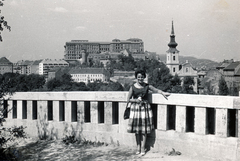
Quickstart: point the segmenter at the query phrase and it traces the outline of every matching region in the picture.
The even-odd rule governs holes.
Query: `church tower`
[[[166,55],[167,56],[166,60],[166,64],[169,69],[171,74],[174,75],[179,71],[179,52],[176,48],[177,44],[178,45],[175,41],[175,36],[174,31],[173,20],[172,22],[172,29],[170,37],[170,43],[168,44],[169,48]]]

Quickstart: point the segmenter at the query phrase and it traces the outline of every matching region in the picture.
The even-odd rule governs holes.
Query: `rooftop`
[[[76,69],[71,69],[69,72],[69,74],[108,74],[106,70],[102,68],[78,68]]]
[[[228,66],[223,69],[225,71],[235,71],[235,70],[240,64],[240,62],[232,62],[232,63],[228,65]]]
[[[65,60],[61,59],[57,60],[58,59],[45,59],[40,62],[41,63],[50,63],[54,64],[55,63],[59,64],[60,63],[64,64],[68,64]]]
[[[9,61],[6,57],[2,57],[1,59],[0,57],[0,65],[8,65],[13,63]]]

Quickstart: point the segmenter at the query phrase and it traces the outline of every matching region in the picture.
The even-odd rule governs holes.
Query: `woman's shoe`
[[[141,156],[144,156],[146,153],[145,152],[141,152]]]
[[[141,154],[141,152],[139,151],[137,151],[136,154],[137,155]]]

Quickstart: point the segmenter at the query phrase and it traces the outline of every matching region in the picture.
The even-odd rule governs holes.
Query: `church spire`
[[[172,22],[172,28],[171,35],[174,35],[174,29],[173,20]]]
[[[168,52],[179,52],[176,48],[177,44],[178,45],[175,41],[174,27],[173,22],[172,20],[172,29],[170,37],[170,43],[168,44],[169,48]]]

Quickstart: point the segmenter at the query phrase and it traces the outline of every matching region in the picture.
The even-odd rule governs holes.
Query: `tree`
[[[8,91],[12,92],[23,91],[29,91],[38,90],[43,87],[43,86],[45,83],[45,78],[43,76],[35,74],[26,75],[22,75],[18,73],[6,73],[2,75],[0,79],[0,83],[6,81],[8,81]]]
[[[48,90],[52,91],[52,90],[56,89],[56,88],[61,86],[62,85],[60,80],[59,80],[55,78],[51,79],[53,80],[48,81],[46,85]]]
[[[226,82],[224,78],[222,76],[220,80],[219,81],[219,85],[218,83],[219,87],[219,95],[228,95],[229,94],[229,90]]]
[[[11,142],[12,142],[17,138],[26,138],[26,135],[24,131],[24,127],[22,126],[18,127],[14,126],[10,128],[6,128],[3,126],[3,122],[4,122],[7,120],[5,119],[9,111],[11,110],[5,102],[5,100],[8,98],[4,98],[8,95],[11,95],[12,93],[9,89],[11,88],[10,79],[4,79],[4,78],[1,74],[0,77],[0,160],[17,160],[17,156],[14,155],[13,149],[15,149],[13,143],[11,147]],[[10,141],[10,145],[9,143]]]
[[[148,74],[152,73],[154,69],[159,68],[161,68],[164,64],[158,61],[153,59],[154,60],[147,60],[149,59],[145,60],[141,59],[137,61],[136,64],[136,68],[145,70]]]
[[[72,91],[88,91],[89,89],[84,82],[73,82],[72,85]]]
[[[4,20],[4,17],[1,13],[1,9],[0,10],[0,41],[3,41],[1,34],[1,31],[5,30],[3,29],[5,28],[9,30],[10,31],[11,31],[11,27],[8,25],[6,20]],[[5,0],[0,0],[0,7],[1,7],[4,5],[3,1]]]
[[[160,68],[161,69],[157,68],[152,71],[153,72],[149,71],[149,84],[153,85],[155,87],[164,91],[171,91],[172,85],[171,86],[171,81],[173,76],[170,73],[168,68],[163,64],[162,64]]]
[[[183,86],[183,93],[190,94],[194,94],[197,92],[194,92],[193,87],[194,83],[195,85],[194,78],[193,77],[187,76],[185,77],[184,78],[183,83],[182,88]]]
[[[99,91],[124,91],[124,89],[122,85],[118,82],[110,82],[107,84],[102,85],[99,89]]]
[[[91,83],[88,83],[87,86],[88,87],[90,91],[100,91],[98,90],[102,87],[100,86],[104,86],[108,85],[100,81],[95,81]]]
[[[176,75],[172,78],[171,83],[171,87],[172,85],[171,89],[171,93],[182,93],[181,79],[179,78],[177,74],[174,74]]]

